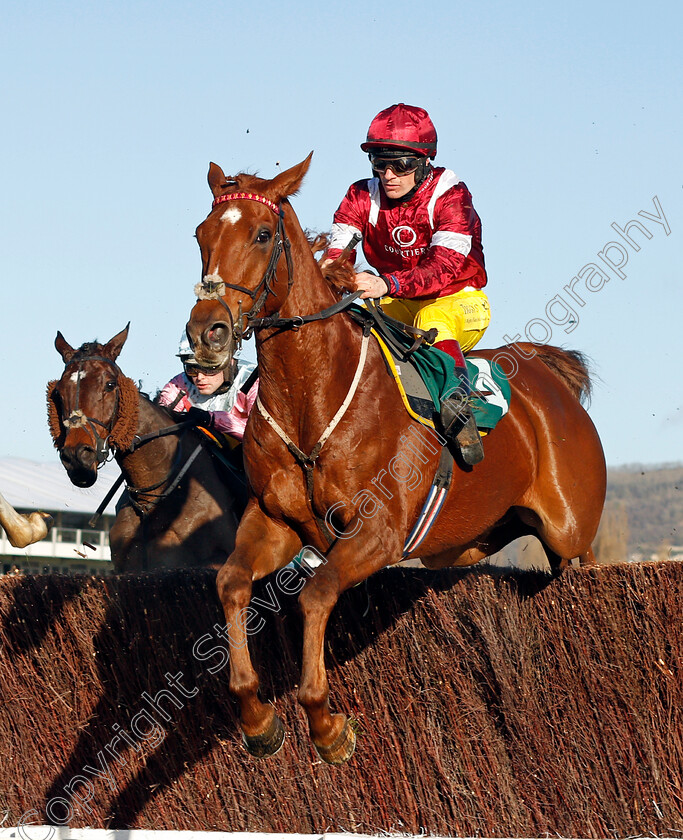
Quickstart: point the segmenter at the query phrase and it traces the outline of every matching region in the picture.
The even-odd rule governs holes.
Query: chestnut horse
[[[442,511],[417,551],[404,553],[404,545],[422,509],[441,455],[434,436],[409,416],[377,345],[346,312],[311,320],[305,317],[333,306],[340,298],[323,276],[287,197],[298,191],[310,162],[310,157],[271,180],[244,174],[228,177],[213,163],[207,179],[215,200],[210,214],[197,228],[204,276],[186,329],[199,365],[226,366],[244,335],[255,330],[260,379],[259,399],[251,415],[243,445],[251,496],[238,530],[235,548],[216,580],[231,638],[230,687],[239,700],[244,744],[255,755],[271,754],[281,746],[284,730],[271,705],[258,699],[258,680],[248,652],[247,636],[260,626],[256,608],[250,605],[253,582],[283,568],[303,544],[315,547],[325,559],[300,589],[299,602],[303,617],[303,661],[298,698],[307,713],[312,740],[324,761],[340,764],[352,756],[355,734],[345,714],[331,713],[324,655],[325,626],[341,593],[384,567],[417,555],[429,569],[475,564],[520,536],[534,534],[540,539],[555,572],[577,557],[585,564],[594,562],[591,544],[597,530],[605,496],[606,470],[600,438],[578,399],[590,390],[589,374],[579,355],[548,346],[511,345],[503,350],[515,364],[510,411],[484,440],[485,460],[473,468],[458,463]],[[275,578],[281,589],[288,586],[287,568]],[[479,353],[491,360],[500,350]]]
[[[75,351],[58,332],[55,345],[65,364],[61,380],[48,384],[48,408],[50,429],[61,459],[72,483],[80,487],[91,487],[96,480],[98,468],[112,449],[127,485],[128,502],[119,507],[110,535],[112,560],[116,572],[138,572],[153,567],[221,566],[234,547],[237,524],[232,493],[217,472],[203,434],[192,429],[188,423],[177,425],[169,413],[140,394],[133,381],[123,375],[115,362],[129,333],[127,327],[106,344],[88,343]]]

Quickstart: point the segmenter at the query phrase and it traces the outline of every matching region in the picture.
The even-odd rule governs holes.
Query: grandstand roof
[[[100,471],[96,483],[90,488],[85,489],[76,487],[71,483],[56,454],[54,462],[37,462],[21,458],[11,457],[0,458],[0,492],[11,505],[20,510],[42,510],[47,512],[66,511],[77,513],[94,513],[121,472],[115,462],[106,463]],[[120,490],[106,508],[105,513],[115,515],[115,504]]]

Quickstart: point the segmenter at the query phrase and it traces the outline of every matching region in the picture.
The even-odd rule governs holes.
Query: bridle
[[[60,422],[66,430],[86,428],[94,438],[97,470],[113,456],[112,447],[116,449],[116,443],[110,444],[110,438],[117,422],[120,406],[120,376],[125,378],[119,367],[109,358],[94,354],[86,354],[68,362],[64,372],[72,365],[78,364],[76,385],[75,407],[66,417],[60,412]],[[80,406],[80,387],[84,365],[88,361],[102,361],[111,367],[116,375],[115,405],[110,418],[106,423],[96,418],[87,416]],[[201,435],[184,461],[182,450],[178,447],[174,461],[165,477],[151,486],[139,487],[126,484],[131,504],[142,519],[150,514],[152,510],[175,490],[199,454],[206,440],[205,436]],[[136,434],[124,452],[131,453],[153,440],[170,435],[179,435],[181,443],[184,435],[194,427],[194,423],[188,419],[143,435]],[[125,479],[123,472],[114,483],[88,524],[93,527]],[[102,437],[97,427],[103,428],[107,435]]]
[[[117,418],[119,408],[120,396],[119,376],[123,375],[118,366],[110,359],[97,355],[86,355],[77,359],[78,367],[76,374],[76,397],[75,402],[76,408],[71,411],[68,417],[59,416],[61,423],[67,430],[79,428],[88,428],[95,441],[95,448],[96,460],[98,470],[112,455],[109,439]],[[113,412],[108,423],[104,423],[96,418],[87,416],[79,407],[80,395],[80,387],[84,363],[89,361],[102,361],[112,367],[116,374],[115,403]],[[96,426],[101,427],[106,433],[106,438],[100,435]],[[71,361],[65,366],[65,372],[68,367],[77,362]]]
[[[231,200],[252,200],[264,204],[278,216],[278,222],[269,261],[264,274],[258,285],[252,290],[236,284],[227,283],[215,275],[207,275],[195,286],[195,293],[198,299],[216,299],[228,314],[233,339],[239,349],[243,340],[248,340],[256,330],[272,328],[297,330],[305,324],[325,319],[347,309],[360,296],[361,292],[347,295],[329,307],[319,312],[308,315],[299,315],[283,318],[277,312],[269,316],[259,317],[259,313],[265,304],[268,294],[274,294],[271,284],[279,260],[284,250],[286,259],[288,276],[288,294],[291,290],[294,280],[290,241],[284,227],[284,209],[260,194],[242,192],[222,195],[213,200],[212,209],[221,203]],[[243,292],[254,300],[259,296],[254,305],[246,315],[242,314],[241,299],[238,303],[237,323],[235,323],[232,312],[224,299],[225,289],[232,289]],[[338,259],[342,259],[350,254],[360,240],[360,235],[354,235]],[[243,326],[244,319],[247,325]]]
[[[258,317],[266,303],[269,294],[275,294],[272,283],[280,258],[284,252],[286,260],[288,277],[288,294],[293,283],[293,268],[291,256],[291,244],[284,228],[284,210],[281,206],[256,193],[242,192],[226,194],[216,197],[212,204],[212,209],[224,202],[234,200],[250,200],[260,202],[277,215],[277,225],[273,239],[273,244],[266,269],[260,281],[254,289],[226,282],[215,275],[206,275],[195,289],[199,299],[217,299],[228,313],[233,338],[239,348],[244,340],[248,340],[256,329],[260,327],[259,323],[262,319]],[[243,293],[252,299],[253,305],[246,315],[242,314],[241,299],[238,303],[238,315],[236,324],[230,309],[223,298],[226,289],[232,289]]]

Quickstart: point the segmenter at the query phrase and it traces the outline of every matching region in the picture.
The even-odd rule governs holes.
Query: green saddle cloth
[[[490,431],[508,411],[511,394],[510,382],[498,363],[479,357],[469,355],[466,359],[471,389],[471,402],[473,414],[478,427]],[[434,347],[423,344],[405,360],[411,363],[419,373],[430,395],[437,414],[444,399],[458,388],[460,381],[455,372],[455,360],[448,354]],[[391,333],[391,343],[398,344],[406,352],[413,346],[413,339],[388,319],[382,326]]]
[[[473,414],[478,427],[489,430],[493,429],[501,418],[508,412],[511,398],[511,389],[509,381],[502,369],[497,363],[481,357],[473,356],[467,356],[466,360],[472,391]]]
[[[510,382],[498,364],[485,358],[468,356],[466,360],[471,390],[470,400],[475,421],[479,428],[491,430],[508,411],[511,394]],[[448,354],[434,347],[424,346],[415,351],[410,358],[420,374],[430,394],[437,413],[443,400],[458,388],[460,380],[455,371],[455,360]]]

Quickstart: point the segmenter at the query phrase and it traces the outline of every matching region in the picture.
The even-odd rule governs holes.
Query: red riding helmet
[[[437,147],[437,133],[428,113],[422,108],[399,103],[382,110],[373,120],[368,130],[366,141],[360,145],[365,153],[380,148],[390,148],[401,149],[431,158],[435,158]]]

